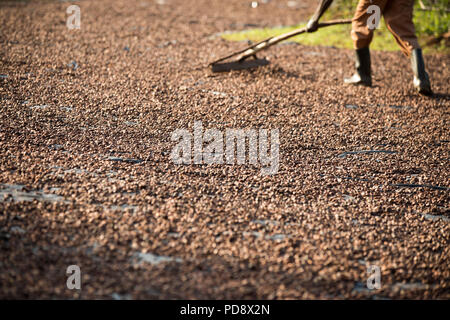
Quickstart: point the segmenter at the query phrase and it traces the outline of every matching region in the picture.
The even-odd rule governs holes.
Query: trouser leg
[[[403,52],[406,56],[410,57],[413,50],[420,48],[417,38],[415,34],[415,29],[412,18],[413,18],[413,10],[414,0],[389,0],[383,12],[384,19],[387,27],[394,37]]]
[[[360,0],[358,4],[354,15],[352,19],[352,25],[351,36],[353,43],[354,49],[360,49],[369,47],[373,37],[374,30],[370,29],[368,25],[368,20],[373,13],[369,15],[368,10],[370,6],[375,5],[379,7],[382,13],[384,9],[388,0]]]

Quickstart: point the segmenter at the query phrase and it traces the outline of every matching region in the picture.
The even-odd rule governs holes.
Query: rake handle
[[[287,39],[303,33],[307,32],[307,27],[302,27],[304,28],[297,29],[287,33],[274,37],[269,38],[262,42],[252,48],[249,48],[236,58],[238,61],[242,61],[258,52],[276,44]],[[324,22],[318,24],[318,28],[341,24],[351,24],[351,19],[347,19],[345,20],[336,20]]]
[[[236,61],[242,61],[249,57],[254,55],[258,52],[263,50],[280,42],[297,35],[307,32],[307,27],[303,27],[275,37],[270,37],[248,47],[238,52],[236,52],[228,56],[222,58],[211,63],[212,65],[232,57],[238,55]],[[353,21],[350,19],[341,19],[337,20],[333,20],[319,23],[318,28],[341,24],[349,24]]]

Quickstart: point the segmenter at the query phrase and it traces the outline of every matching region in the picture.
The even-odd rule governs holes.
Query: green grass
[[[414,12],[414,16],[413,20],[416,28],[417,35],[429,35],[438,36],[443,34],[449,31],[450,23],[450,18],[449,14],[445,12],[433,11],[421,11],[417,10]],[[447,5],[448,7],[448,0]]]
[[[339,48],[354,48],[350,37],[351,25],[338,25],[321,29],[314,33],[308,34],[303,34],[287,40],[311,46],[333,46]],[[426,11],[414,10],[414,21],[419,41],[422,44],[429,40],[431,36],[438,36],[448,31],[449,25],[449,14],[443,11]],[[288,32],[305,25],[306,24],[300,24],[295,26],[255,29],[241,31],[222,34],[222,38],[231,41],[248,41],[257,42],[271,36],[276,36]],[[371,45],[371,50],[395,51],[400,50],[392,35],[387,29],[383,20],[380,23],[380,28],[376,30]],[[358,1],[356,0],[339,0],[334,2],[332,6],[321,19],[322,21],[340,18],[347,18],[351,17]],[[442,42],[441,44],[424,48],[425,53],[435,52],[450,53],[450,49]],[[444,7],[440,8],[448,8],[448,0],[441,0],[440,4],[444,3]],[[429,4],[424,0],[422,1],[427,5]]]

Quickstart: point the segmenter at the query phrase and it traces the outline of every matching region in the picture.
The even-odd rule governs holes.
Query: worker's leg
[[[389,0],[383,12],[384,19],[387,27],[393,35],[396,41],[405,55],[410,57],[413,50],[414,49],[420,48],[415,32],[414,24],[412,20],[413,16],[413,10],[414,0]]]
[[[356,11],[352,20],[352,27],[351,36],[355,50],[355,62],[356,72],[352,77],[344,79],[345,84],[349,84],[370,86],[372,85],[371,74],[371,63],[369,46],[372,39],[374,30],[369,27],[368,22],[369,18],[375,13],[367,13],[370,6],[374,5],[378,6],[381,13],[386,5],[387,0],[360,0],[357,7]]]
[[[354,49],[360,49],[369,47],[373,37],[374,30],[370,29],[368,25],[368,20],[372,15],[373,13],[368,14],[368,10],[370,6],[375,5],[379,7],[382,14],[388,0],[360,0],[358,4],[354,15],[352,19],[352,26],[351,37],[353,41]]]
[[[399,45],[403,53],[407,56],[411,58],[411,62],[414,75],[413,83],[420,94],[431,95],[432,93],[429,77],[425,69],[425,65],[421,49],[415,34],[415,28],[412,20],[413,16],[413,10],[414,0],[389,0],[383,13],[386,24],[392,34]]]

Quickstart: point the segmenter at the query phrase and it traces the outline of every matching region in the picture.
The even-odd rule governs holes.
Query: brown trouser
[[[415,33],[414,25],[412,20],[414,0],[360,0],[357,7],[355,14],[352,20],[352,27],[351,36],[354,44],[354,48],[357,49],[368,47],[372,39],[374,30],[368,28],[367,21],[373,13],[369,14],[367,11],[369,6],[374,5],[379,6],[387,27],[394,37],[404,54],[409,57],[413,49],[420,48]]]

